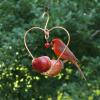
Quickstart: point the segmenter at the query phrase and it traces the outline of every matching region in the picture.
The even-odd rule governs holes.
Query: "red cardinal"
[[[84,79],[86,80],[86,79],[81,69],[80,70],[80,66],[78,64],[78,60],[70,49],[67,47],[65,51],[61,57],[62,59],[67,60],[71,62],[77,67],[81,74]],[[57,56],[61,56],[60,55],[63,51],[66,45],[63,43],[63,41],[58,38],[56,38],[52,40],[51,43],[52,48],[54,52]]]

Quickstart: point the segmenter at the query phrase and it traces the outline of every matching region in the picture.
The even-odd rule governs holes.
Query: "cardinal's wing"
[[[62,58],[65,59],[71,60],[78,61],[78,60],[70,49],[67,47],[66,46],[64,43],[63,43],[59,46],[58,47],[60,54],[62,53],[65,48],[66,47],[66,48],[65,52],[63,53]]]

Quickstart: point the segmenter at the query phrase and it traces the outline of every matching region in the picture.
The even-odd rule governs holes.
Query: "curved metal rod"
[[[24,37],[24,43],[25,47],[27,50],[29,54],[32,58],[34,61],[35,58],[30,51],[27,45],[26,41],[26,37],[29,32],[30,31],[34,29],[38,29],[43,31],[45,34],[45,30],[39,27],[33,27],[31,28],[25,32]]]
[[[47,28],[48,23],[50,18],[48,13],[46,12],[44,12],[42,16],[43,18],[46,14],[48,18],[47,17],[46,23],[44,27],[44,30],[48,29]]]
[[[60,55],[57,60],[53,66],[51,66],[51,69],[43,74],[47,75],[52,69],[54,65],[55,67],[55,65],[59,60],[65,51],[70,42],[70,35],[68,31],[66,31],[68,30],[61,26],[56,26],[54,27],[50,29],[49,28],[49,32],[55,29],[59,29],[57,28],[62,29],[66,32],[66,33],[68,36],[68,41],[64,49]],[[63,63],[65,63],[64,61]]]

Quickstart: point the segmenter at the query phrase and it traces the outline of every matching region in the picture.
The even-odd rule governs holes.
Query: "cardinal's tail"
[[[86,80],[86,78],[80,67],[77,63],[74,63],[74,64],[78,69],[82,77]]]

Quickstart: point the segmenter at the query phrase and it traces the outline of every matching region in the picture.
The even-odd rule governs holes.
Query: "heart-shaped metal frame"
[[[45,31],[45,29],[38,27],[33,27],[26,31],[24,37],[24,43],[27,50],[32,58],[34,59],[34,57],[28,48],[26,41],[26,37],[29,32],[34,29],[38,29],[44,32],[45,35],[47,35],[47,31],[50,35],[50,32],[54,30],[55,29],[62,29],[67,33],[68,37],[68,41],[65,48],[59,57],[60,58],[68,45],[69,45],[70,39],[70,34],[69,33],[64,27],[60,26],[56,26],[48,30],[47,28]]]
[[[49,20],[49,16],[48,13],[44,13],[48,15],[48,18],[45,25],[44,29],[39,27],[33,27],[26,31],[24,35],[24,43],[27,50],[29,54],[32,58],[33,61],[35,58],[30,51],[27,45],[26,41],[26,37],[28,33],[32,30],[37,29],[43,31],[45,36],[45,38],[47,41],[52,30],[53,31],[55,29],[61,29],[65,31],[67,36],[68,36],[68,40],[66,45],[60,56],[58,58],[56,62],[51,68],[50,70],[52,70],[52,67],[56,64],[63,54],[69,44],[70,40],[70,35],[68,31],[66,31],[68,30],[61,26],[57,26],[50,28],[52,29],[47,29],[47,25]],[[47,73],[42,73],[45,75],[47,75]],[[44,16],[44,15],[43,14],[43,16]]]

